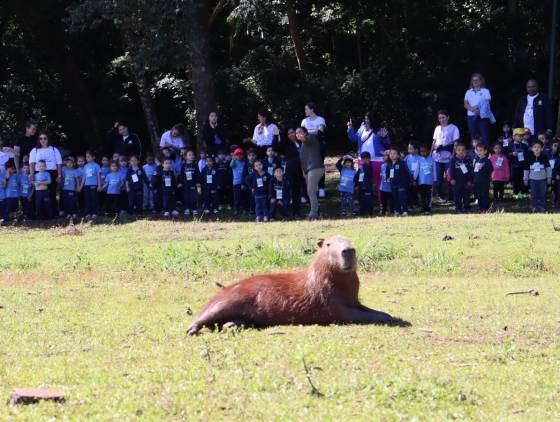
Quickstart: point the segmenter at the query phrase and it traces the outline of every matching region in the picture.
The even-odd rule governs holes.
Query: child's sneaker
[[[169,217],[170,215],[171,214],[167,211],[166,210],[163,214],[164,217]]]
[[[198,215],[198,211],[197,210],[193,210],[192,214],[193,216],[197,216]]]
[[[268,222],[269,220],[267,216],[264,216],[263,220],[264,222]]]
[[[218,209],[214,209],[213,212],[214,214],[218,214],[219,212],[219,210]]]
[[[261,220],[260,217],[256,217],[255,221],[258,223],[262,221]]]
[[[408,215],[408,212],[403,212],[402,215],[402,217],[408,217],[409,213]]]
[[[172,212],[172,216],[176,217],[179,216],[179,212],[177,210],[173,210]]]
[[[92,220],[96,220],[97,219],[97,215],[95,214],[94,213],[91,217]]]
[[[319,189],[319,198],[325,198],[326,196],[326,194],[325,189]]]
[[[226,209],[227,211],[231,211],[232,210],[232,206],[228,204],[227,206],[226,204]]]
[[[307,203],[307,199],[305,197],[301,197],[300,202],[302,203],[300,204],[305,204]]]
[[[205,215],[209,215],[210,214],[210,210],[206,209],[205,208],[204,213]]]
[[[77,219],[78,217],[78,215],[77,214],[73,214],[72,217],[72,219]]]
[[[85,215],[85,219],[91,219],[91,215],[87,214],[89,215]]]
[[[400,215],[400,213],[395,211],[394,214],[395,217],[399,217]]]
[[[187,209],[184,211],[184,215],[186,216],[190,216],[191,213],[189,209]]]
[[[67,214],[66,217],[67,219],[71,219],[74,217],[70,214]]]
[[[66,215],[64,211],[60,211],[59,213],[59,217],[65,217],[65,215]]]

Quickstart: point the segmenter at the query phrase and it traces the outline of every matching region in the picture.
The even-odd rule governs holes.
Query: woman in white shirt
[[[304,111],[306,116],[301,123],[301,127],[305,127],[308,131],[309,134],[318,135],[321,148],[321,154],[324,160],[326,153],[326,147],[324,134],[326,127],[326,122],[324,118],[316,114],[315,109],[316,108],[315,103],[310,102],[305,105]],[[319,198],[325,198],[326,194],[325,189],[325,177],[323,176],[319,182]]]
[[[264,158],[266,155],[266,149],[272,145],[275,134],[279,132],[279,128],[273,123],[269,123],[270,119],[269,113],[265,110],[259,110],[257,118],[258,116],[259,124],[255,128],[253,134],[251,142],[256,145],[257,153],[260,158]]]
[[[443,187],[444,183],[447,179],[447,171],[453,154],[454,144],[460,140],[460,133],[458,127],[449,123],[450,117],[448,112],[444,110],[440,110],[437,114],[439,124],[434,131],[432,149],[432,156],[434,161],[435,171],[435,188],[439,201],[444,203],[444,191]],[[451,191],[448,186],[447,198],[451,200]]]
[[[181,149],[188,147],[188,138],[187,129],[185,125],[181,124],[175,124],[171,130],[164,132],[161,138],[160,143],[160,149],[165,148],[170,148],[177,152]]]
[[[490,140],[489,137],[490,119],[481,117],[480,112],[480,104],[485,101],[490,102],[491,100],[491,95],[489,90],[485,86],[485,79],[480,73],[475,73],[471,76],[470,87],[466,92],[464,98],[464,107],[467,111],[468,128],[470,137],[480,136],[487,147],[488,148]]]
[[[30,170],[31,170],[30,179],[33,180],[36,164],[41,160],[45,161],[46,165],[46,170],[51,174],[51,182],[49,186],[50,199],[56,215],[57,211],[57,207],[56,194],[58,183],[60,183],[62,175],[62,158],[59,149],[50,145],[48,135],[44,132],[40,132],[38,139],[38,143],[36,147],[31,150],[29,158]]]

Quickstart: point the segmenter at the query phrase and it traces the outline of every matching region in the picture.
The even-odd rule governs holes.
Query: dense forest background
[[[282,128],[300,123],[304,104],[311,99],[318,104],[318,113],[328,118],[330,145],[347,149],[345,130],[348,117],[358,119],[369,109],[388,122],[397,141],[404,143],[411,137],[430,142],[435,120],[434,113],[441,108],[449,109],[464,133],[466,128],[462,99],[472,72],[483,72],[493,96],[493,109],[499,121],[511,120],[516,99],[524,93],[524,83],[530,75],[537,78],[546,92],[551,28],[552,0],[373,0],[206,0],[1,0],[0,5],[0,137],[8,143],[28,118],[35,118],[53,135],[57,144],[78,153],[87,147],[106,148],[106,134],[116,120],[126,120],[149,150],[161,132],[177,122],[186,122],[194,138],[201,121],[211,109],[218,109],[234,143],[251,134],[259,107],[268,108]]]

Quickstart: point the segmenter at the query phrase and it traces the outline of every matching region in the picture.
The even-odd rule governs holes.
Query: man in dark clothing
[[[25,129],[24,133],[17,137],[14,143],[14,151],[20,163],[25,155],[29,157],[31,150],[37,146],[38,139],[37,136],[38,124],[34,121],[31,120],[25,123]]]
[[[554,127],[554,123],[552,105],[546,94],[539,92],[539,83],[534,79],[530,79],[526,84],[527,95],[520,98],[515,109],[514,122],[514,127],[519,128],[527,128],[531,130],[531,134],[534,138],[539,134],[545,133],[547,130],[553,131]]]

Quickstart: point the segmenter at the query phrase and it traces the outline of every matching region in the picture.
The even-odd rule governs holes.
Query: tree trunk
[[[210,44],[208,30],[208,11],[204,2],[193,1],[191,3],[190,13],[186,14],[188,24],[190,31],[189,43],[191,51],[191,79],[194,97],[194,102],[196,110],[197,132],[197,147],[199,151],[206,148],[202,135],[202,128],[210,112],[217,111],[216,107],[214,83],[210,57]]]
[[[358,67],[361,75],[363,72],[363,61],[362,57],[361,38],[361,29],[358,27],[356,34],[356,43],[357,51]]]
[[[149,86],[145,71],[141,65],[133,63],[131,67],[134,77],[138,94],[144,114],[150,140],[150,144],[154,153],[156,153],[159,149],[160,138],[159,127],[153,103],[153,100],[150,93]]]
[[[558,107],[558,111],[556,127],[556,135],[554,135],[558,138],[560,138],[560,100],[559,98]]]
[[[300,32],[297,21],[297,17],[295,12],[294,5],[292,0],[286,0],[286,9],[289,29],[294,46],[297,61],[299,70],[304,73],[308,72],[307,64],[304,51],[303,44],[301,39]]]

